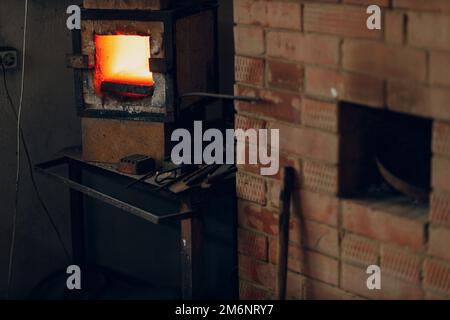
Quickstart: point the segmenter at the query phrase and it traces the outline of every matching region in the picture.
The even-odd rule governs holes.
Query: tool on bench
[[[280,205],[279,228],[278,255],[278,269],[277,276],[278,290],[277,294],[279,300],[285,300],[286,296],[287,278],[288,250],[290,215],[290,208],[292,192],[294,182],[295,170],[290,167],[286,167],[283,171],[283,188],[280,193]]]
[[[198,170],[198,166],[194,165],[181,165],[176,167],[159,172],[155,178],[155,182],[161,186],[154,191],[159,191],[167,188],[178,182],[183,179],[190,176],[194,171],[194,173]]]
[[[158,174],[159,171],[163,169],[163,167],[160,167],[156,169],[151,171],[140,178],[134,181],[133,181],[126,186],[127,189],[130,188],[135,185],[144,181],[157,174]]]
[[[170,190],[175,193],[180,193],[185,191],[197,185],[200,185],[210,174],[214,173],[217,169],[221,167],[221,165],[206,165],[191,174],[172,186]]]
[[[209,175],[215,172],[221,165],[216,165],[210,165],[205,167],[205,170],[202,171],[197,174],[194,175],[188,179],[186,179],[184,180],[187,186],[192,186],[196,185],[200,183]]]
[[[222,181],[234,173],[237,172],[237,167],[234,165],[224,165],[215,172],[212,174],[208,175],[207,179],[202,183],[201,188],[206,189],[217,183]]]

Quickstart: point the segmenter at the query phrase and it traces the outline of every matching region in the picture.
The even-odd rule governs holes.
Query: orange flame
[[[146,36],[112,35],[95,35],[95,40],[96,58],[94,86],[97,94],[101,94],[101,83],[105,81],[134,85],[144,85],[151,86],[154,84],[153,77],[149,66],[150,50],[150,37]]]

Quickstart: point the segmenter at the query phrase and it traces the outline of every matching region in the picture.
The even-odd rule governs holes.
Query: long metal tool
[[[283,172],[283,188],[280,194],[280,207],[279,228],[278,251],[278,269],[277,276],[278,290],[277,295],[279,300],[285,300],[286,296],[288,256],[289,231],[291,199],[294,182],[295,170],[290,167],[286,167]]]
[[[427,202],[429,197],[430,190],[425,189],[414,185],[400,178],[387,169],[385,165],[381,162],[379,158],[376,158],[376,163],[380,173],[385,180],[390,185],[395,189],[400,192],[406,195],[415,199],[420,202]]]

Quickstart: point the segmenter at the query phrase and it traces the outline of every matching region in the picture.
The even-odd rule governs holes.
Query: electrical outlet
[[[3,65],[5,69],[15,69],[17,68],[18,60],[17,50],[13,48],[0,48],[0,66]]]

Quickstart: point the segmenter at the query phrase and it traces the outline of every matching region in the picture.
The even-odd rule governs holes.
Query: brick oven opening
[[[353,161],[348,161],[343,167],[341,172],[345,184],[342,190],[342,197],[360,196],[372,198],[383,198],[395,196],[404,196],[415,202],[426,204],[429,198],[431,179],[432,120],[384,110],[378,110],[347,103],[341,103],[341,127],[344,134],[342,138],[342,151],[347,154],[354,153],[349,157]]]
[[[150,37],[146,36],[130,35],[95,35],[95,72],[94,81],[95,91],[97,95],[109,94],[122,97],[133,98],[145,97],[151,95],[154,83],[152,71],[150,71],[149,60],[151,56],[150,51]]]

